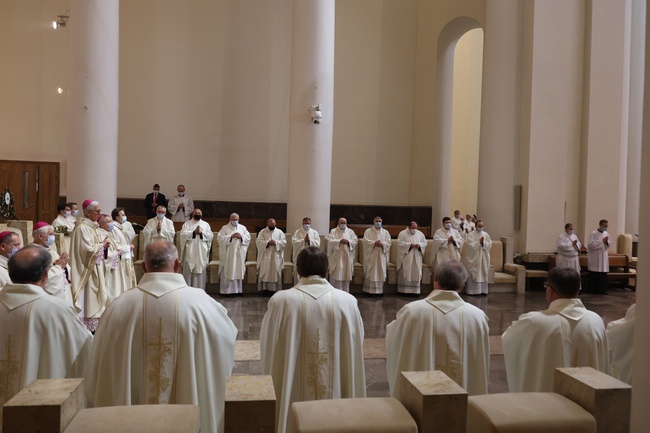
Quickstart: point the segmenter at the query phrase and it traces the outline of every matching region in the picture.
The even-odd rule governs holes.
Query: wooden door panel
[[[59,198],[59,163],[38,163],[38,220],[50,223],[56,218],[57,214],[56,209]]]
[[[56,207],[59,195],[59,170],[60,164],[55,162],[41,162],[19,161],[0,160],[0,189],[9,188],[13,194],[16,213],[16,218],[20,220],[42,221],[51,222],[56,216]]]

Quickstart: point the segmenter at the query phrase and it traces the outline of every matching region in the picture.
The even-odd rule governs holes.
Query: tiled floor
[[[505,294],[492,294],[485,297],[471,297],[463,295],[464,299],[485,311],[489,319],[492,351],[490,366],[489,393],[507,392],[507,386],[503,356],[500,347],[500,335],[505,331],[512,321],[525,312],[544,309],[548,306],[543,291],[529,291],[525,295]],[[247,340],[251,342],[238,345],[238,354],[234,370],[234,374],[261,374],[258,342],[262,320],[267,308],[268,297],[247,294],[242,297],[228,297],[216,294],[212,296],[227,308],[230,316],[239,331],[238,340]],[[386,325],[395,319],[397,311],[407,303],[424,298],[426,294],[416,297],[389,295],[374,297],[362,294],[357,296],[364,324],[366,340],[381,339],[385,337]],[[605,324],[624,316],[627,309],[632,304],[632,292],[626,289],[612,288],[609,295],[582,295],[581,298],[586,307],[596,312],[603,317]],[[365,360],[367,391],[368,397],[388,396],[385,359],[381,355],[383,346],[381,341],[366,341],[368,355]],[[423,291],[428,293],[428,289],[424,286]]]

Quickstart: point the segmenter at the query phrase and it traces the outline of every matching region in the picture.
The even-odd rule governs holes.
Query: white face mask
[[[55,243],[55,235],[53,234],[51,235],[49,235],[47,240],[44,241],[44,245],[48,246],[48,247]]]
[[[178,196],[180,197],[184,197],[185,193],[183,192],[178,192]]]
[[[303,224],[303,228],[305,231],[309,231],[310,229],[310,224]]]
[[[233,227],[237,227],[238,225],[238,220],[233,220],[232,219],[231,224]]]
[[[165,214],[159,213],[157,214],[157,218],[162,219],[165,217]]]
[[[160,193],[159,192],[158,190],[153,190],[153,194],[155,195]]]
[[[476,229],[478,233],[482,233],[483,232],[483,228],[481,227],[477,227]]]
[[[65,214],[66,217],[70,217],[71,215],[71,211],[66,211]]]
[[[122,216],[121,218],[121,222],[124,223],[127,221],[127,216]]]
[[[347,224],[340,224],[339,228],[341,229],[339,230],[345,231],[347,228]]]
[[[445,223],[444,226],[445,229],[447,230],[451,229],[451,223]]]
[[[74,211],[74,215],[76,218],[79,214],[79,210],[77,209],[75,210]]]

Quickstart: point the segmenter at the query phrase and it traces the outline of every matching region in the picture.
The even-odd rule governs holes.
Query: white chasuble
[[[569,235],[567,232],[560,234],[556,242],[557,250],[556,266],[563,268],[572,268],[581,273],[581,269],[579,261],[579,253],[582,246],[575,234]],[[574,239],[576,243],[574,246]]]
[[[464,264],[475,282],[488,282],[488,273],[490,265],[490,253],[492,246],[492,242],[488,233],[484,231],[480,233],[476,229],[467,235],[465,242],[465,248],[467,248],[467,252],[465,256]],[[483,237],[483,243],[480,242]]]
[[[104,264],[102,241],[99,236],[97,223],[83,217],[77,220],[77,225],[72,234],[71,241],[70,262],[73,299],[78,312],[91,331],[96,328],[97,320],[103,312],[108,297],[105,283]]]
[[[403,271],[405,281],[410,282],[420,282],[422,277],[422,260],[427,244],[426,238],[422,232],[416,229],[412,234],[408,228],[399,233],[397,243],[396,268]],[[415,244],[420,248],[411,248]]]
[[[14,284],[8,283],[0,293],[0,407],[28,384],[37,379],[53,379],[82,377],[91,348],[92,336],[79,320],[71,304],[59,298],[49,295],[39,286],[28,284]]]
[[[227,310],[203,291],[187,286],[182,275],[174,273],[146,273],[137,287],[122,294],[106,311],[98,327],[86,376],[86,396],[96,407],[120,405],[151,404],[197,404],[200,408],[201,432],[223,432],[223,413],[225,402],[225,380],[232,372],[237,331],[227,315]]]
[[[357,247],[358,237],[352,229],[347,228],[344,232],[337,227],[330,231],[328,238],[328,255],[330,279],[340,281],[351,281],[354,273],[355,248]],[[343,239],[347,240],[348,244],[340,243]]]
[[[251,238],[249,233],[245,226],[238,224],[236,227],[229,223],[223,226],[219,232],[217,238],[219,246],[219,255],[220,261],[219,270],[219,274],[229,280],[243,280],[246,269],[246,257]],[[238,232],[242,238],[240,239],[231,237]]]
[[[264,317],[260,336],[262,367],[263,374],[272,375],[277,398],[276,411],[277,433],[285,433],[288,412],[291,403],[301,401],[340,398],[365,397],[365,380],[363,358],[363,326],[356,299],[347,293],[335,289],[324,279],[317,276],[302,278],[295,288],[279,292],[269,300],[268,310]]]
[[[599,230],[595,230],[589,235],[588,246],[588,270],[594,272],[609,272],[609,267],[608,250],[612,240],[609,237],[609,233],[606,231],[600,232]],[[606,237],[608,238],[608,243],[606,243],[602,240]]]
[[[156,216],[147,221],[147,223],[144,228],[140,233],[144,243],[144,249],[151,243],[155,241],[161,240],[174,243],[175,229],[172,220],[166,218],[158,219]],[[158,221],[161,225],[161,230],[158,232]]]
[[[183,224],[180,234],[180,248],[179,255],[182,264],[187,265],[191,273],[201,273],[206,270],[209,260],[209,254],[213,239],[213,233],[209,224],[202,220],[197,221],[193,219]],[[196,235],[197,226],[201,228],[201,233]]]
[[[631,385],[632,383],[632,364],[634,349],[634,337],[636,304],[632,304],[627,311],[624,318],[610,322],[607,327],[607,333],[609,348],[611,352],[611,375],[616,378]]]
[[[384,282],[386,278],[386,273],[390,255],[391,241],[391,237],[387,230],[383,229],[378,229],[371,227],[365,231],[362,241],[362,246],[364,250],[363,265],[365,278],[372,282]],[[375,241],[379,241],[383,244],[380,247],[375,245]]]
[[[267,282],[280,283],[278,288],[281,289],[282,277],[282,272],[284,264],[284,250],[286,246],[286,235],[278,228],[271,231],[267,227],[260,231],[256,239],[257,253],[257,265],[259,282]],[[268,244],[271,240],[275,241],[275,245]]]
[[[315,230],[311,228],[306,232],[303,227],[294,232],[292,239],[292,260],[295,266],[297,259],[298,254],[304,249],[310,246],[320,247],[320,238],[319,233]],[[306,242],[305,238],[308,234],[310,240]]]
[[[398,379],[401,371],[418,371],[441,370],[471,395],[487,394],[490,349],[489,345],[489,330],[486,316],[480,309],[463,301],[457,293],[452,291],[434,290],[426,299],[409,303],[398,312],[396,319],[388,325],[386,330],[387,372],[390,391],[393,397],[399,397]]]
[[[457,260],[457,262],[461,258],[460,254],[463,244],[463,239],[460,233],[456,230],[452,228],[448,230],[441,228],[436,231],[433,238],[433,247],[435,250],[435,255],[433,255],[433,262],[431,266],[434,271],[437,266],[448,261]],[[450,237],[453,237],[453,242],[448,241]]]

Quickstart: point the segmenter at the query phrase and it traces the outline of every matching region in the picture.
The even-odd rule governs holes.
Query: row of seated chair
[[[512,238],[501,238],[501,240],[494,240],[490,254],[491,262],[488,282],[493,293],[524,293],[526,272],[523,266],[512,263],[513,249],[513,243]],[[246,263],[246,272],[244,284],[257,284],[257,258],[256,233],[251,233],[251,241],[247,252]],[[220,262],[216,231],[214,237],[208,269],[207,282],[215,284],[219,284],[219,266]],[[287,237],[287,242],[284,252],[283,284],[291,286],[293,282],[294,265],[292,259],[292,246],[291,237]],[[421,283],[427,285],[432,284],[432,277],[431,264],[434,255],[433,240],[428,239],[423,260],[423,273]],[[363,282],[363,264],[364,254],[360,239],[355,252],[354,274],[352,284],[360,286]],[[387,284],[392,285],[397,284],[397,273],[396,262],[398,250],[396,240],[393,240],[387,272]],[[139,242],[140,235],[137,235],[134,241],[139,246],[135,264],[138,281],[142,274],[141,264],[144,251],[144,244]],[[323,251],[327,251],[328,241],[326,235],[320,235],[321,242],[320,247]],[[178,247],[179,235],[177,231],[175,241]],[[461,252],[461,258],[467,253],[465,248]]]

